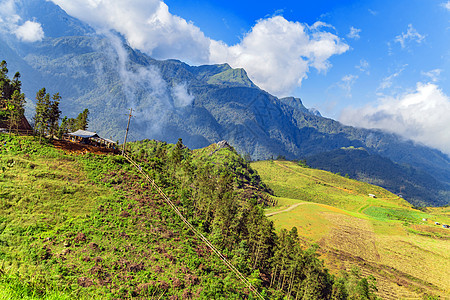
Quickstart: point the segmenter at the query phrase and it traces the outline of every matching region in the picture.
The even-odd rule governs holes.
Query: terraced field
[[[297,227],[299,235],[303,237],[305,244],[316,243],[320,245],[320,252],[328,268],[335,273],[342,269],[349,269],[353,266],[358,266],[365,275],[371,274],[377,278],[380,297],[384,299],[408,299],[421,298],[425,295],[438,295],[445,298],[450,297],[450,235],[450,229],[445,229],[433,223],[450,224],[450,208],[428,208],[421,210],[414,209],[407,201],[379,187],[349,179],[324,171],[301,167],[297,163],[286,161],[264,161],[252,163],[252,167],[257,170],[261,178],[275,191],[277,206],[266,209],[266,215],[272,219],[277,229]],[[377,198],[371,198],[368,194],[373,194]]]

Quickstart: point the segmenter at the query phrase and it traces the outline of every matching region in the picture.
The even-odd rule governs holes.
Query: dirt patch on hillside
[[[332,272],[336,273],[340,270],[349,270],[356,265],[364,276],[372,275],[377,279],[378,295],[384,299],[410,299],[421,298],[423,293],[430,292],[437,294],[442,294],[442,290],[437,285],[443,287],[445,285],[425,274],[434,274],[437,270],[429,269],[425,262],[430,260],[423,257],[436,255],[405,241],[391,240],[380,243],[380,237],[375,234],[373,226],[369,221],[339,214],[325,212],[321,214],[333,224],[330,232],[318,242],[321,247],[322,257]]]
[[[355,256],[360,257],[363,259],[373,261],[379,261],[380,257],[375,242],[375,235],[372,226],[368,221],[340,214],[328,213],[323,213],[324,216],[335,225],[331,230],[328,235],[321,240],[318,244],[325,244],[339,250],[351,253]]]
[[[90,145],[81,144],[63,140],[54,140],[52,144],[56,147],[54,148],[60,149],[68,153],[73,154],[83,154],[87,153],[102,154],[117,154],[121,151],[114,149],[101,147],[97,147]]]

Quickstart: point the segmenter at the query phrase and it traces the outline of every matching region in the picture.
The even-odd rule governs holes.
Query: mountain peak
[[[229,69],[224,71],[213,76],[208,79],[208,84],[220,85],[231,86],[242,86],[255,88],[257,86],[249,79],[245,70],[241,68],[233,69]]]

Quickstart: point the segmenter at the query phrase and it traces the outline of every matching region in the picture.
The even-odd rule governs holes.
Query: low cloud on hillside
[[[368,105],[362,108],[348,108],[344,110],[339,120],[345,124],[366,128],[376,128],[399,134],[404,137],[412,140],[438,149],[450,156],[450,97],[443,92],[435,83],[418,83],[415,91],[409,92],[396,97],[386,97],[379,99],[379,101],[373,105]]]
[[[303,79],[307,78],[309,72],[312,67],[320,72],[332,67],[328,58],[345,52],[350,48],[341,38],[334,34],[331,26],[322,22],[318,22],[310,26],[297,22],[292,22],[279,15],[259,20],[248,33],[244,35],[240,43],[235,45],[228,45],[221,41],[216,41],[206,37],[200,29],[192,23],[170,13],[169,8],[165,3],[159,0],[132,0],[128,1],[116,0],[52,0],[69,14],[84,21],[99,30],[112,29],[117,31],[124,35],[130,45],[158,59],[176,58],[192,64],[227,63],[236,68],[245,68],[249,76],[257,85],[271,93],[280,96],[290,95],[293,90],[301,85]]]

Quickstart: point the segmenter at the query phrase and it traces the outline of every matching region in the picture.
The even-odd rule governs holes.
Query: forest
[[[64,118],[61,124],[59,105],[61,98],[58,92],[51,97],[44,88],[36,93],[36,113],[33,121],[34,137],[30,139],[1,136],[2,169],[1,178],[3,202],[2,229],[0,236],[1,284],[11,287],[19,281],[27,285],[34,295],[45,297],[46,290],[73,290],[76,296],[85,295],[80,288],[92,286],[95,279],[102,288],[95,292],[98,296],[107,298],[114,297],[129,298],[143,293],[141,289],[133,289],[137,281],[120,275],[121,268],[108,266],[99,271],[98,267],[106,258],[98,258],[99,243],[106,243],[104,237],[120,240],[114,233],[119,222],[120,236],[130,237],[128,232],[140,231],[134,222],[122,223],[113,218],[110,222],[105,215],[105,206],[118,209],[121,217],[129,217],[128,210],[136,205],[131,203],[121,208],[127,201],[136,201],[127,189],[140,181],[136,179],[123,184],[124,178],[137,178],[126,161],[122,156],[97,157],[90,154],[75,156],[62,154],[52,149],[51,141],[70,129],[86,129],[89,111],[85,110],[75,119]],[[272,204],[271,191],[245,159],[226,143],[215,144],[199,150],[189,150],[180,139],[175,145],[153,140],[144,140],[127,144],[127,154],[140,164],[139,168],[151,177],[174,202],[183,214],[252,284],[267,299],[375,299],[376,286],[374,277],[365,278],[356,270],[335,275],[330,274],[316,253],[317,245],[304,246],[300,244],[297,229],[275,231],[273,223],[264,215],[263,208]],[[80,187],[70,188],[69,171],[55,177],[48,172],[38,173],[37,161],[43,161],[42,168],[52,163],[70,165],[76,162],[82,165],[92,183],[104,185],[120,195],[101,205],[102,197],[92,198],[93,205],[85,215],[76,218],[63,208],[66,202],[74,206],[82,205],[85,196],[76,192]],[[0,81],[1,97],[1,120],[7,120],[11,130],[24,115],[25,96],[21,91],[20,74],[16,73],[11,81],[8,77],[7,63],[3,61]],[[236,293],[242,297],[254,298],[250,291],[238,291],[235,285],[216,288],[205,280],[210,276],[208,268],[198,273],[203,279],[192,284],[204,283],[199,298],[221,298]],[[147,202],[140,202],[141,207],[147,205],[156,212],[159,221],[179,232],[185,232],[187,228],[180,228],[180,219],[167,208]],[[49,177],[54,183],[33,184],[38,190],[26,187],[12,191],[11,183],[28,184],[21,177],[23,172],[29,172],[34,180]],[[153,291],[175,295],[186,286],[175,283],[172,277],[172,284],[157,284]],[[158,277],[158,272],[143,272],[150,261],[143,261],[141,267],[127,270],[133,274],[142,271],[140,280]],[[146,198],[150,191],[143,182],[134,192]],[[89,233],[99,242],[89,244],[89,249],[80,247],[88,240]],[[181,240],[172,239],[173,233],[166,236],[165,243],[177,245]],[[42,207],[48,210],[39,221],[33,221],[35,213],[41,214]],[[92,254],[92,258],[80,257],[82,249]],[[181,260],[198,260],[192,252]],[[53,255],[59,246],[65,249],[61,255]],[[138,238],[136,243],[143,243],[148,234]],[[90,269],[85,269],[93,259],[96,264]],[[3,269],[5,265],[16,273],[7,272]],[[130,253],[130,259],[137,259],[138,255]],[[37,146],[37,136],[44,147]],[[111,246],[112,253],[121,247]],[[122,260],[116,257],[115,265]],[[69,249],[75,243],[77,248]],[[23,162],[15,165],[15,160]]]

